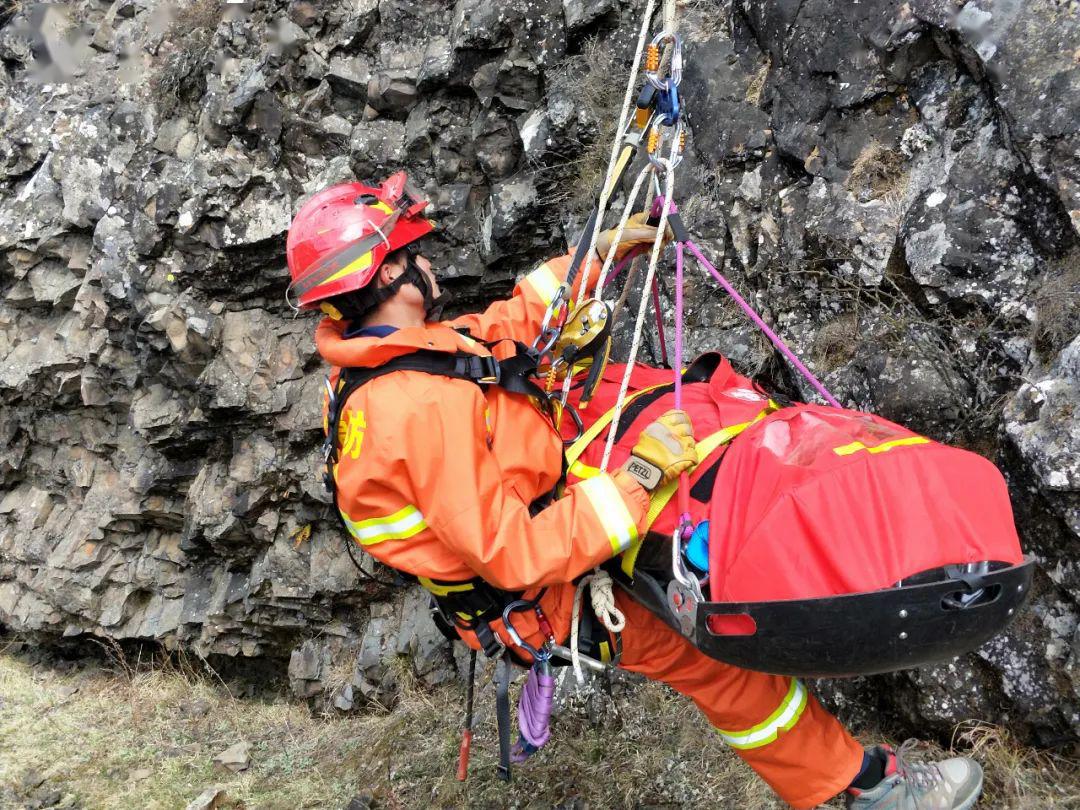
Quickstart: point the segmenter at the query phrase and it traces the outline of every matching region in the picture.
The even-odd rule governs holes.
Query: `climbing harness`
[[[496,660],[496,714],[500,752],[498,778],[509,781],[511,761],[521,761],[547,742],[545,730],[550,718],[555,685],[549,667],[553,656],[569,661],[574,653],[557,644],[550,623],[538,603],[547,589],[542,589],[531,599],[523,599],[523,594],[497,589],[478,576],[468,581],[447,582],[396,572],[398,583],[417,582],[429,592],[432,601],[431,613],[437,627],[450,640],[459,639],[458,630],[473,632],[485,656]],[[379,366],[342,368],[335,386],[327,380],[327,415],[323,457],[325,466],[324,483],[333,500],[333,507],[345,527],[348,553],[354,564],[366,577],[375,579],[360,567],[352,548],[353,540],[337,503],[336,468],[339,460],[338,437],[345,404],[357,388],[393,371],[416,371],[469,381],[481,387],[498,386],[512,393],[530,397],[544,409],[550,409],[550,397],[535,383],[536,357],[523,344],[516,344],[517,354],[501,362],[488,355],[420,350],[393,359]],[[520,724],[531,732],[511,749],[509,689],[510,669],[514,662],[530,667],[529,702],[519,709],[528,717]],[[466,778],[472,735],[472,711],[475,650],[471,656],[465,727],[459,753],[458,779]],[[510,616],[517,611],[533,611],[547,642],[539,649],[532,647],[517,632]],[[529,655],[527,660],[501,641],[492,622],[499,621],[515,647]],[[586,335],[597,331],[583,315],[578,324]],[[593,317],[606,330],[606,315],[600,319],[594,309]],[[492,345],[476,341],[490,349]]]

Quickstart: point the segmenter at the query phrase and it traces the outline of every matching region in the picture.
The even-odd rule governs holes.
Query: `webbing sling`
[[[729,443],[747,428],[764,418],[775,409],[767,406],[752,420],[724,428],[697,442],[698,464],[702,463],[718,448]],[[647,524],[650,528],[677,491],[679,479],[675,479],[653,492],[647,518]],[[629,549],[621,555],[620,567],[625,574],[632,577],[635,564],[644,539],[643,535],[633,541]]]

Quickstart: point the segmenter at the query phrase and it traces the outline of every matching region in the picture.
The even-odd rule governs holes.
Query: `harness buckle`
[[[492,630],[488,622],[478,621],[473,631],[486,657],[493,658],[501,654],[506,647],[502,641]]]
[[[501,379],[501,370],[499,362],[492,356],[486,356],[472,355],[468,361],[468,374],[479,384],[498,384]]]

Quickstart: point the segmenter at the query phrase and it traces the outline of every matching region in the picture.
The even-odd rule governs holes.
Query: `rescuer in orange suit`
[[[302,308],[320,308],[326,315],[315,332],[318,352],[332,366],[331,383],[340,395],[346,368],[370,374],[370,380],[346,395],[329,455],[336,506],[352,539],[380,562],[415,578],[430,591],[448,600],[479,588],[507,599],[536,597],[558,643],[568,639],[575,579],[624,550],[645,530],[651,489],[693,466],[697,459],[688,416],[672,410],[643,431],[627,467],[568,486],[559,498],[551,498],[561,478],[563,442],[537,398],[494,384],[401,367],[402,359],[454,358],[458,368],[490,366],[492,354],[510,367],[515,342],[532,343],[572,261],[568,255],[549,260],[521,279],[509,299],[492,303],[484,312],[435,323],[430,314],[446,298],[418,244],[435,226],[422,216],[425,200],[399,172],[377,187],[348,182],[317,193],[299,211],[287,235],[291,294]],[[614,600],[627,619],[621,638],[621,667],[664,682],[693,700],[725,741],[791,806],[808,809],[845,791],[849,806],[862,809],[969,808],[976,802],[983,781],[978,765],[967,758],[915,764],[882,745],[867,752],[797,679],[743,670],[708,657],[617,588]],[[652,243],[656,230],[638,215],[615,248],[620,256],[637,244]],[[513,613],[514,628],[537,648],[546,641],[536,611]],[[599,264],[591,259],[576,280],[574,293],[595,283]],[[513,642],[497,617],[485,626],[509,646]],[[477,633],[462,629],[462,638],[474,649],[481,645]],[[599,237],[601,256],[611,247],[613,233]]]

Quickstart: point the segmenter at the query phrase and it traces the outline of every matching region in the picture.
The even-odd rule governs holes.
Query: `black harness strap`
[[[505,781],[510,781],[511,721],[511,710],[509,696],[509,688],[511,669],[511,661],[509,652],[505,652],[499,660],[496,678],[496,710],[499,750],[499,762],[497,773],[500,780]]]

